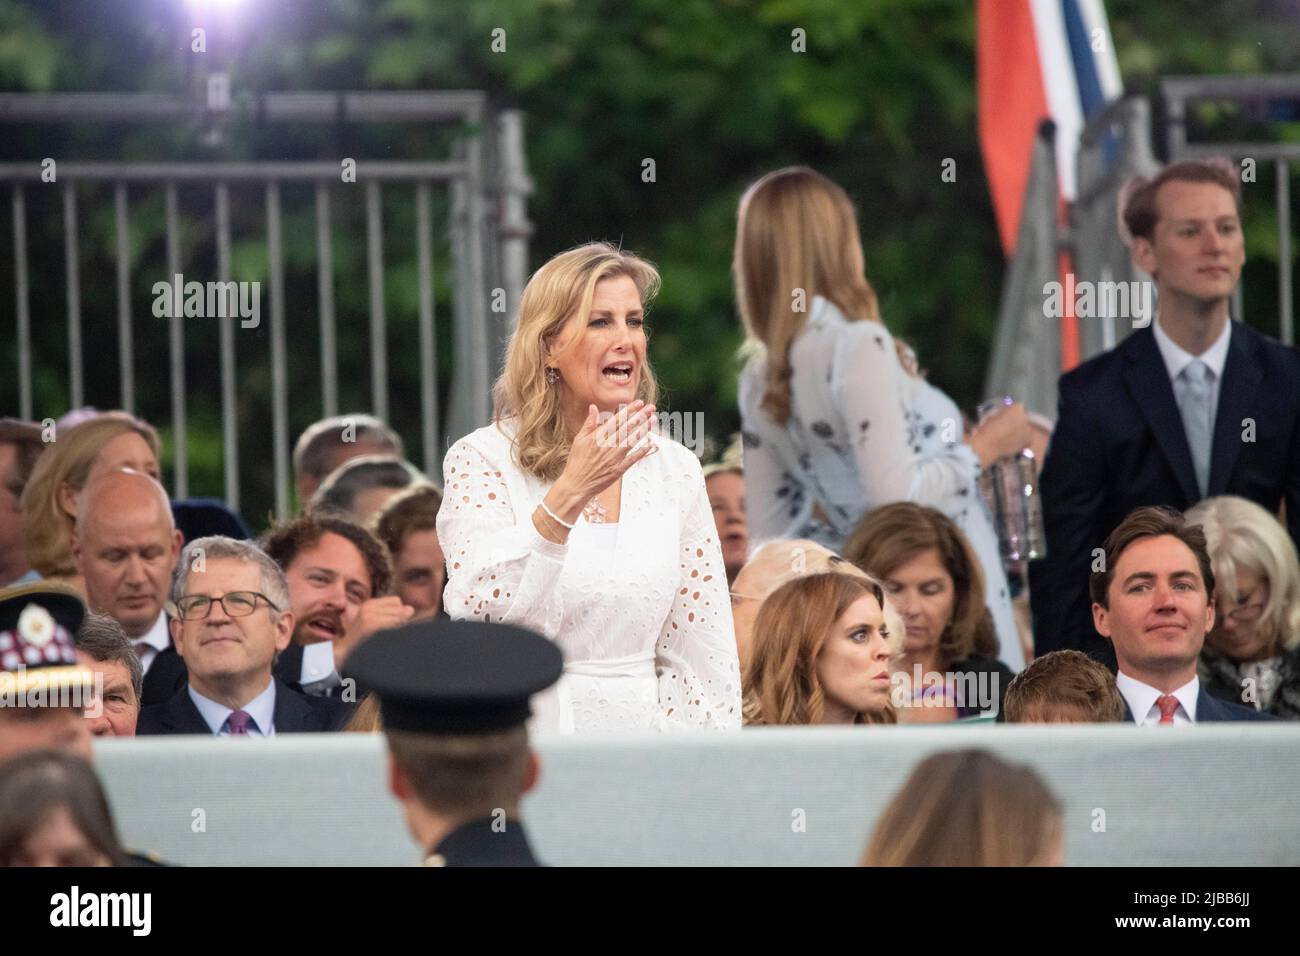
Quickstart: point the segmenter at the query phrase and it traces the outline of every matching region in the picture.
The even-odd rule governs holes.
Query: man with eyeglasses
[[[295,626],[285,576],[276,563],[253,544],[213,535],[190,542],[182,551],[172,591],[170,633],[188,669],[188,685],[168,701],[142,710],[136,734],[204,734],[220,736],[271,736],[278,733],[313,732],[340,730],[352,709],[337,699],[304,696],[271,675],[276,654],[287,647]]]

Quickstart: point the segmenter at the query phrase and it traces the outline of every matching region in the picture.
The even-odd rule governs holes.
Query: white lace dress
[[[751,540],[757,543],[776,538],[811,538],[837,551],[865,514],[873,508],[896,501],[912,501],[935,508],[951,518],[966,534],[982,564],[987,602],[1001,646],[1000,659],[1016,672],[1024,667],[1024,661],[993,521],[978,489],[979,459],[963,439],[963,422],[958,407],[943,391],[903,370],[890,332],[879,322],[847,320],[835,305],[820,296],[814,297],[806,323],[791,345],[791,416],[786,426],[776,425],[759,405],[766,388],[766,356],[754,355],[741,372],[738,389],[744,451],[747,515]],[[819,501],[830,525],[815,519],[813,509]]]
[[[481,428],[452,445],[444,460],[444,497],[436,526],[449,569],[443,604],[451,618],[515,623],[555,640],[565,656],[565,671],[557,686],[533,698],[533,731],[575,733],[740,728],[740,678],[726,574],[699,462],[685,446],[660,436],[651,436],[660,449],[624,473],[618,523],[601,526],[579,518],[565,545],[548,541],[536,531],[531,516],[552,484],[524,472],[512,459],[509,421]]]

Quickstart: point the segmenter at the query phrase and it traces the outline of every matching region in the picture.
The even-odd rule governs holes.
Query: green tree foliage
[[[180,91],[196,87],[206,69],[229,66],[235,91],[367,89],[483,89],[496,107],[519,107],[527,113],[527,155],[536,190],[530,204],[533,265],[573,244],[597,238],[619,242],[659,263],[665,283],[652,317],[653,357],[674,409],[704,412],[707,430],[721,442],[736,427],[734,354],[742,339],[729,276],[737,200],[749,181],[778,166],[806,162],[843,184],[858,205],[868,268],[890,327],[914,344],[931,378],[967,408],[979,401],[1004,268],[977,146],[973,5],[965,0],[520,0],[287,0],[234,4],[213,23],[192,22],[194,7],[179,0],[46,0],[38,5],[0,0],[0,81],[8,90]],[[1113,0],[1107,6],[1128,89],[1153,95],[1162,74],[1293,70],[1300,46],[1290,5],[1261,0],[1166,4]],[[220,151],[204,146],[194,127],[20,132],[0,144],[7,159],[52,155],[88,158],[436,158],[445,155],[449,136],[430,130],[280,129],[254,123],[240,127]],[[396,193],[385,202],[386,287],[394,422],[414,446],[418,432],[415,273],[412,202]],[[317,357],[314,220],[309,193],[284,196],[293,432],[320,415]],[[161,199],[143,188],[131,197],[140,411],[165,427],[169,417],[165,325],[148,314],[149,287],[164,262]],[[117,402],[112,209],[105,195],[86,205],[83,236],[88,400],[104,408]],[[334,229],[343,406],[360,409],[369,404],[365,231],[361,202],[337,202]],[[66,406],[66,346],[57,201],[33,195],[28,228],[57,258],[33,264],[37,411],[55,415]],[[239,338],[244,511],[258,527],[271,505],[266,323]],[[214,327],[188,329],[192,493],[221,494],[217,376]],[[235,194],[237,278],[265,279],[264,216],[259,190]],[[198,196],[185,237],[187,262],[206,279],[211,259],[210,197]],[[441,366],[450,372],[448,282],[437,282]],[[1269,264],[1251,263],[1247,297],[1270,282]],[[1252,254],[1268,256],[1268,222],[1259,219]],[[5,228],[0,281],[12,282],[12,257]],[[208,53],[191,52],[190,30],[205,26]],[[449,265],[445,236],[434,253],[441,280]],[[945,159],[956,160],[956,182],[939,177]],[[12,382],[13,358],[6,350],[0,375]],[[645,159],[655,160],[655,182],[642,181]]]

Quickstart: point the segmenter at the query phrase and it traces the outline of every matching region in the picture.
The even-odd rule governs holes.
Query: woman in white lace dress
[[[1006,664],[1018,671],[1024,662],[995,530],[976,483],[982,467],[1029,444],[1030,432],[1025,410],[1019,403],[996,413],[965,439],[961,414],[953,401],[919,374],[910,349],[894,339],[880,318],[875,294],[867,280],[855,212],[847,194],[835,183],[804,166],[769,173],[750,187],[740,204],[734,268],[738,301],[750,355],[738,381],[750,539],[813,538],[836,551],[868,510],[895,501],[913,501],[939,509],[961,527],[979,555],[986,581],[986,597]]]
[[[654,409],[657,387],[646,357],[645,313],[660,277],[649,263],[600,242],[572,249],[551,259],[528,282],[495,395],[495,421],[454,443],[444,460],[444,499],[436,524],[449,569],[443,604],[451,618],[503,621],[531,628],[556,641],[565,656],[565,673],[556,687],[534,698],[534,731],[569,733],[739,728],[740,681],[725,569],[699,462],[684,446],[657,433]]]

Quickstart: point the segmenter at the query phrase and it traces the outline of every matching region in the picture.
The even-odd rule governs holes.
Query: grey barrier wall
[[[1225,724],[1140,729],[1129,725],[972,726],[872,728],[761,728],[726,734],[542,738],[535,743],[542,763],[539,786],[522,804],[530,837],[540,858],[556,865],[851,865],[859,859],[877,817],[920,760],[937,751],[979,746],[1036,769],[1063,803],[1067,865],[1211,866],[1300,864],[1300,809],[1293,798],[1300,786],[1300,725]],[[421,859],[386,788],[384,742],[379,734],[320,734],[245,740],[195,737],[97,738],[94,755],[125,842],[178,863],[220,865],[404,865]]]

